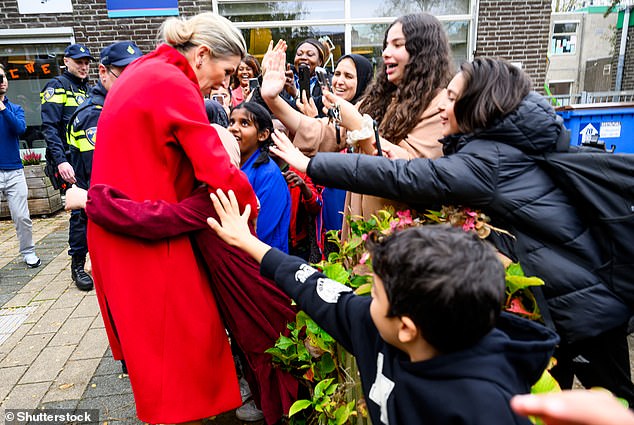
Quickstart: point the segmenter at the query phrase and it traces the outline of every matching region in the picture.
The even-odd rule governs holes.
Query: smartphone
[[[252,91],[258,88],[259,88],[259,82],[258,78],[250,78],[249,81],[249,90]]]
[[[321,67],[316,67],[315,69],[315,73],[318,79],[319,83],[322,88],[322,90],[325,89],[331,92],[332,93],[333,92],[331,83],[327,72],[325,68]]]
[[[380,135],[379,137],[376,137],[376,131],[375,133],[375,144],[377,151],[377,156],[383,156],[380,139]]]
[[[301,101],[301,93],[302,91],[306,93],[306,97],[309,98],[310,94],[310,69],[308,65],[304,64],[300,64],[298,70],[299,83],[300,95],[299,97]]]

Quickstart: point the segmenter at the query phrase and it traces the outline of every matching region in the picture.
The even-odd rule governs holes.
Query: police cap
[[[88,48],[81,44],[71,44],[65,49],[64,56],[68,57],[73,59],[88,58],[92,60],[96,60],[91,54]]]
[[[107,66],[114,65],[112,66],[124,67],[143,55],[143,54],[137,45],[130,41],[122,41],[111,44],[103,49],[100,54],[100,63]]]

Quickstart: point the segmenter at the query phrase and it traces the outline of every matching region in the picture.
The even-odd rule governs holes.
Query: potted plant
[[[29,210],[31,215],[41,215],[53,213],[63,208],[60,192],[54,189],[49,179],[45,174],[44,170],[45,164],[42,160],[41,154],[27,149],[22,156],[22,163],[24,167],[24,173],[28,189],[28,202]]]

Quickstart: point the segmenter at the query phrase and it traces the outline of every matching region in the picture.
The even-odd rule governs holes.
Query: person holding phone
[[[324,44],[313,38],[308,38],[301,42],[296,49],[293,62],[293,66],[287,63],[285,71],[285,83],[282,95],[286,101],[301,112],[306,113],[305,105],[309,104],[312,100],[314,107],[307,109],[310,111],[309,116],[314,117],[318,116],[322,117],[326,115],[322,112],[323,104],[321,100],[322,90],[315,74],[315,68],[323,66],[330,52]]]
[[[261,70],[260,64],[254,56],[247,54],[240,64],[235,73],[232,77],[231,104],[234,107],[245,101],[253,90],[251,80],[260,76]]]
[[[262,95],[274,114],[283,121],[294,137],[293,142],[306,155],[313,156],[318,152],[337,152],[347,147],[350,151],[372,155],[377,155],[373,117],[376,121],[382,147],[400,158],[436,158],[442,155],[442,146],[438,141],[442,136],[442,125],[438,108],[446,86],[452,77],[452,63],[448,38],[441,22],[430,13],[416,13],[402,16],[395,20],[386,31],[383,46],[383,62],[378,68],[376,76],[365,92],[357,94],[352,102],[345,82],[350,81],[352,68],[343,65],[353,59],[345,56],[341,58],[333,79],[333,96],[329,106],[339,102],[342,122],[340,131],[326,119],[315,120],[292,114],[272,95],[287,83],[283,65],[285,45],[279,43],[275,48],[271,47],[264,60],[267,70],[263,80]],[[373,214],[387,205],[393,205],[396,209],[405,208],[403,204],[379,197],[348,193],[343,211],[347,214],[360,215],[367,219]],[[343,222],[343,236],[347,235],[347,224]]]

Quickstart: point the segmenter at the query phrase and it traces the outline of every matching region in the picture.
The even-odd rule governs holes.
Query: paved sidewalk
[[[100,424],[142,424],[136,417],[134,401],[128,377],[121,373],[120,365],[112,359],[94,291],[82,292],[75,287],[70,276],[70,258],[67,253],[68,223],[69,214],[63,211],[46,218],[33,218],[33,235],[42,264],[38,269],[27,268],[18,252],[18,244],[12,220],[0,220],[0,423],[4,423],[4,409],[60,408],[69,409],[100,409]],[[231,411],[208,422],[214,425],[242,424]]]

